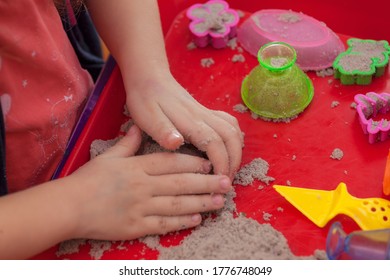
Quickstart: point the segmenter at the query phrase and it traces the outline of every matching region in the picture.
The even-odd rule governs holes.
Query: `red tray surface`
[[[313,72],[307,73],[314,83],[315,95],[309,107],[296,119],[288,123],[276,123],[253,119],[249,113],[238,113],[233,110],[233,106],[241,102],[240,93],[241,80],[258,64],[257,59],[244,51],[245,62],[232,63],[231,59],[238,51],[229,48],[218,50],[208,47],[203,49],[187,50],[187,44],[191,41],[186,18],[182,12],[176,18],[166,36],[166,46],[173,74],[182,85],[200,102],[210,108],[228,112],[237,117],[245,136],[242,164],[246,164],[255,158],[261,157],[270,163],[268,175],[276,178],[274,183],[285,185],[288,180],[293,186],[326,190],[332,190],[341,182],[345,182],[351,194],[358,197],[384,197],[382,193],[382,181],[386,158],[390,144],[390,139],[381,143],[369,144],[367,136],[363,133],[358,121],[356,111],[350,107],[355,94],[372,91],[379,92],[390,92],[390,73],[388,67],[384,76],[374,79],[370,86],[344,86],[332,77],[319,77]],[[270,224],[285,235],[292,251],[297,255],[311,255],[315,249],[324,250],[326,236],[331,222],[324,228],[318,228],[269,186],[259,190],[260,182],[255,182],[251,187],[236,186],[237,196],[235,200],[238,210],[264,224],[263,212],[273,214]],[[119,128],[125,119],[122,113],[124,104],[124,90],[119,70],[116,66],[104,89],[96,107],[61,174],[63,176],[69,174],[89,159],[89,146],[94,139],[111,139],[118,135]],[[112,250],[105,253],[102,259],[156,259],[157,253],[136,241],[125,250]],[[185,231],[178,235],[161,237],[161,244],[177,244],[189,231]],[[341,221],[347,231],[359,229],[352,220],[344,216],[337,216],[336,220]],[[82,246],[79,253],[65,257],[72,259],[89,259],[89,246]],[[344,151],[344,157],[340,160],[333,160],[329,156],[336,147]],[[55,259],[56,246],[35,258]],[[215,63],[208,68],[201,67],[200,59],[212,57]],[[332,101],[339,101],[339,106],[332,108]],[[350,37],[341,35],[343,42]],[[282,207],[284,212],[277,211],[277,207]]]

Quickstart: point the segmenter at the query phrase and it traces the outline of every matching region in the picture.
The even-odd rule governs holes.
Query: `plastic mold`
[[[374,92],[369,92],[364,95],[360,94],[355,95],[354,99],[357,104],[356,108],[359,118],[360,123],[364,133],[368,135],[368,140],[371,144],[379,141],[383,141],[389,138],[390,127],[390,123],[387,119],[382,119],[378,121],[372,119],[379,114],[383,114],[387,113],[390,109],[390,93],[384,93],[378,94]]]
[[[322,22],[302,13],[298,13],[290,10],[265,9],[256,12],[250,16],[247,20],[242,23],[237,32],[237,38],[243,48],[253,55],[256,56],[259,49],[265,44],[271,42],[279,41],[287,43],[293,47],[297,53],[297,65],[304,71],[312,70],[316,71],[332,67],[333,61],[341,52],[345,51],[344,45],[338,36]]]
[[[227,2],[219,0],[212,0],[202,4],[196,4],[191,6],[187,11],[187,17],[191,20],[189,28],[194,38],[194,43],[199,47],[206,47],[209,43],[215,48],[222,48],[226,47],[229,40],[237,35],[237,27],[239,20],[239,14],[234,10],[229,8],[229,6]]]
[[[389,61],[390,48],[388,42],[384,40],[379,41],[371,40],[364,40],[352,38],[347,41],[348,49],[344,52],[338,55],[333,64],[335,71],[335,78],[340,79],[341,83],[345,85],[357,84],[360,85],[367,85],[371,83],[373,76],[377,77],[382,76]]]
[[[272,42],[261,47],[258,54],[259,65],[252,69],[250,73],[244,78],[241,88],[241,96],[246,106],[254,113],[267,120],[280,121],[287,121],[294,118],[306,108],[310,103],[314,94],[313,84],[307,75],[295,64],[296,60],[296,51],[289,45],[282,42]]]

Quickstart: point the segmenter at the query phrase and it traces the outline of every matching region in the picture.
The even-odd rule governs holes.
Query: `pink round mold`
[[[186,15],[191,21],[189,25],[189,28],[194,38],[194,43],[199,47],[205,47],[209,44],[216,48],[221,48],[226,47],[229,39],[235,37],[237,34],[237,27],[239,20],[239,14],[234,10],[229,8],[229,6],[227,2],[220,0],[211,0],[203,4],[196,4],[191,6],[187,11]]]
[[[323,23],[307,15],[289,10],[269,9],[265,9],[254,13],[238,28],[237,35],[238,40],[243,48],[256,57],[261,46],[272,41],[281,41],[290,44],[297,52],[297,64],[303,71],[314,70],[321,70],[332,66],[333,62],[338,55],[345,50],[344,45],[336,34]]]

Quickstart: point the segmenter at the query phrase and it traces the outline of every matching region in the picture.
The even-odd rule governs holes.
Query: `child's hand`
[[[175,153],[163,153],[138,156],[133,156],[139,146],[141,139],[140,129],[134,125],[123,139],[105,153],[92,160],[67,178],[74,181],[71,185],[75,208],[73,208],[77,220],[74,238],[86,238],[112,240],[134,239],[149,234],[160,234],[196,226],[202,221],[199,213],[223,208],[224,202],[223,193],[227,193],[231,188],[231,180],[225,175],[208,175],[212,165],[206,159]]]
[[[137,125],[148,134],[163,147],[174,150],[180,146],[185,141],[190,142],[200,150],[205,151],[213,166],[215,174],[223,174],[227,175],[232,179],[240,164],[241,160],[243,140],[241,131],[237,121],[234,117],[224,112],[209,110],[200,104],[183,88],[177,83],[171,75],[169,75],[163,79],[148,80],[144,83],[131,82],[132,86],[127,88],[127,105],[131,115]]]

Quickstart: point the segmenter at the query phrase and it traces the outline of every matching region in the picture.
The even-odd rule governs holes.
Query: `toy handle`
[[[337,189],[336,195],[338,196],[337,205],[333,208],[335,213],[344,214],[350,217],[358,224],[361,229],[366,230],[370,230],[386,228],[390,228],[390,201],[380,198],[358,198],[354,197],[348,193],[347,189],[345,184],[340,184]]]

